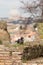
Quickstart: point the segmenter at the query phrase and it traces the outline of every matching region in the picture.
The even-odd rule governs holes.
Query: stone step
[[[2,62],[4,63],[0,63],[0,65],[12,65],[12,63],[6,63]]]
[[[5,65],[12,65],[12,63],[5,63]]]
[[[9,54],[9,51],[0,51],[0,55],[1,53],[5,54]]]
[[[0,51],[0,56],[9,56],[9,52],[3,52],[5,51],[1,52]]]
[[[12,56],[13,61],[14,59],[19,60],[21,60],[21,57],[22,53],[20,52],[14,52],[13,51]]]
[[[14,55],[19,55],[23,53],[21,52],[12,52],[12,55],[16,54]]]
[[[39,63],[41,64],[33,63],[20,63],[16,62],[18,63],[0,63],[0,65],[43,65],[43,64]]]
[[[0,65],[5,65],[4,62],[2,63],[0,63]]]
[[[12,59],[15,60],[21,60],[21,57],[19,56],[13,56]]]
[[[0,56],[0,60],[7,60],[11,58],[8,56]]]
[[[12,61],[10,60],[0,60],[0,65],[12,65]]]

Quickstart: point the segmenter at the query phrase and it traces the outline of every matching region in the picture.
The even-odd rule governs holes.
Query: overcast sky
[[[9,14],[12,9],[17,7],[18,5],[19,7],[19,3],[18,0],[0,0],[0,17],[9,17]]]
[[[18,1],[20,0],[0,0],[0,17],[9,17],[13,15],[19,14],[20,12],[16,9],[22,4]],[[30,4],[32,4],[33,3],[33,0],[32,0],[28,0]],[[24,14],[24,16],[32,15],[29,13],[25,13],[27,14]],[[37,11],[40,15],[40,8],[39,10],[38,8],[39,11]],[[38,1],[39,0],[34,0],[35,1],[37,1],[38,4]],[[27,1],[27,0],[23,0],[26,1]],[[23,15],[22,15],[22,16],[23,16]]]

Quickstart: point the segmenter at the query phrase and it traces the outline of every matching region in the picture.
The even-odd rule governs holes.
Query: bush
[[[22,26],[20,26],[21,31],[22,30]]]
[[[1,46],[2,42],[0,39],[0,44]]]
[[[12,51],[10,51],[10,56],[12,56]]]
[[[2,29],[6,31],[7,31],[7,25],[6,21],[2,21],[4,20],[0,21],[0,29]]]
[[[43,35],[39,35],[40,39],[43,39]]]
[[[32,47],[33,46],[27,47],[23,50],[22,58],[21,56],[22,60],[27,61],[25,60],[29,60],[40,57],[42,56],[43,58],[43,46],[41,45],[35,45]]]
[[[40,35],[39,34],[40,39],[43,39],[43,23],[39,22],[41,23],[38,23],[38,31]]]

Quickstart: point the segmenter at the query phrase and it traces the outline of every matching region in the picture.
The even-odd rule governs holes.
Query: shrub
[[[40,57],[42,56],[43,58],[43,46],[41,45],[36,45],[32,46],[24,48],[23,53],[21,59],[27,61],[25,60],[30,60],[35,58]]]
[[[20,26],[21,31],[22,30],[22,26]]]
[[[38,23],[38,31],[40,35],[39,34],[40,39],[43,39],[43,23],[39,22],[41,23]]]
[[[40,39],[43,39],[43,35],[39,35]]]
[[[6,31],[7,31],[7,25],[6,21],[2,20],[1,22],[0,20],[0,29],[2,29]]]
[[[10,56],[12,56],[12,51],[10,51]]]
[[[2,42],[0,39],[0,44],[1,46]]]

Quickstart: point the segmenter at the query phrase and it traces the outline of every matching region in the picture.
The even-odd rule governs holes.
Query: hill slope
[[[4,21],[0,21],[0,40],[3,44],[3,42],[8,42],[6,41],[10,42],[10,36],[7,30],[7,23]]]

